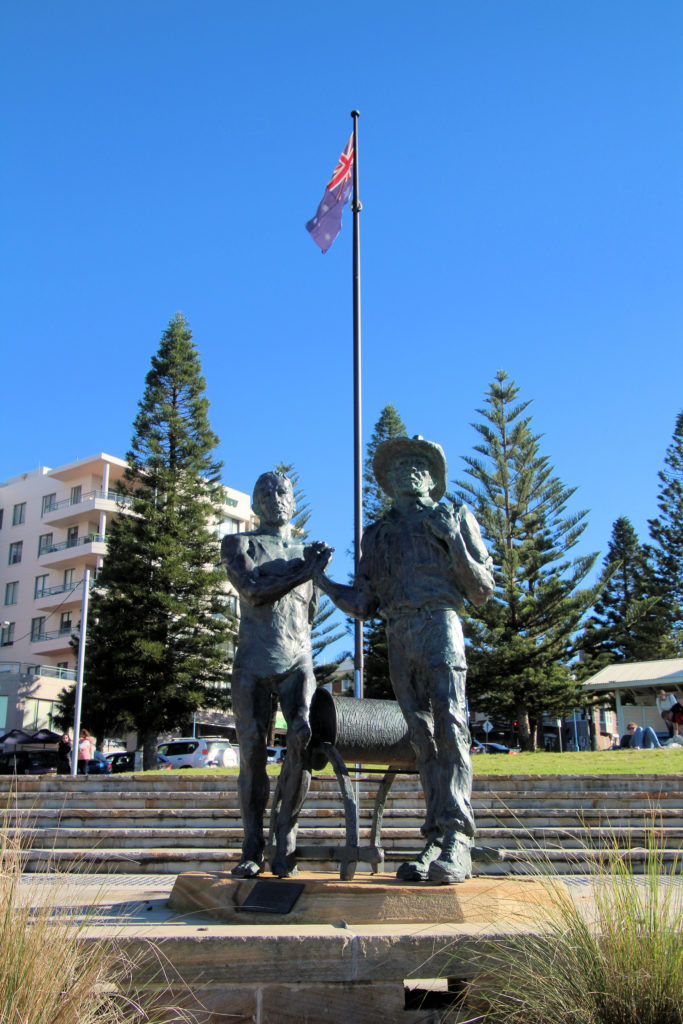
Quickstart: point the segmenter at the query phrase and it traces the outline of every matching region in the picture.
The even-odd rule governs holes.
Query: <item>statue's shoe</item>
[[[231,876],[239,878],[253,878],[259,875],[263,868],[263,862],[259,863],[252,860],[246,859],[239,862],[231,871]]]
[[[273,874],[280,878],[292,877],[298,875],[298,869],[294,860],[294,855],[288,855],[276,853],[270,865],[270,869]]]
[[[430,863],[427,876],[429,880],[437,884],[455,884],[463,882],[472,875],[470,844],[469,838],[463,834],[455,832],[445,836],[442,849],[439,856]]]
[[[401,864],[397,870],[396,875],[397,879],[404,881],[425,881],[428,877],[428,872],[430,864],[438,857],[441,852],[442,846],[442,840],[438,838],[428,841],[418,857],[413,860]]]

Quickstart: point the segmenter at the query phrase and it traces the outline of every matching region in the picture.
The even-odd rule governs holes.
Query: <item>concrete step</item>
[[[219,791],[225,793],[238,791],[236,776],[195,775],[190,772],[177,771],[153,776],[142,774],[79,777],[63,776],[23,776],[16,780],[10,776],[0,776],[0,794],[13,794],[17,789],[20,794],[75,793],[97,793],[138,792],[157,796],[162,793],[181,793],[193,794]],[[556,776],[529,775],[507,776],[476,775],[474,781],[474,797],[495,793],[509,797],[515,793],[533,792],[537,795],[551,792],[575,795],[596,792],[628,792],[636,789],[654,795],[667,790],[674,794],[683,795],[683,773],[674,775],[578,775]],[[420,787],[417,776],[398,775],[392,786],[392,793],[418,792]],[[337,781],[333,776],[314,776],[311,788],[312,792],[338,791]],[[361,776],[361,790],[375,790],[381,775]]]
[[[161,874],[189,871],[229,872],[236,862],[239,852],[236,848],[219,851],[134,848],[123,850],[117,848],[81,849],[56,848],[51,850],[27,850],[24,871],[43,872],[56,869],[79,872]],[[476,873],[481,875],[530,874],[587,874],[608,863],[610,854],[603,850],[563,850],[550,847],[505,851],[502,861],[477,866]],[[642,873],[648,867],[649,855],[647,849],[635,847],[623,852],[620,856],[631,864],[634,873]],[[663,850],[660,855],[662,870],[681,872],[681,857],[677,850]],[[318,861],[301,860],[299,864],[300,871],[338,871],[338,863],[332,860]],[[406,857],[405,851],[386,850],[384,870],[391,875]],[[358,872],[369,872],[369,865],[358,863]]]
[[[242,827],[222,828],[88,828],[35,828],[7,829],[9,837],[18,837],[27,849],[92,849],[115,846],[119,849],[163,849],[218,851],[240,848],[242,838]],[[515,832],[502,828],[478,828],[477,844],[510,851],[551,847],[569,850],[643,846],[650,830],[644,829],[575,828],[532,828]],[[381,846],[386,850],[412,851],[421,844],[418,828],[394,828],[383,829]],[[300,828],[299,841],[301,845],[333,844],[340,845],[345,842],[345,827]],[[683,827],[659,830],[658,847],[683,851]],[[360,845],[369,845],[369,829],[360,829]]]
[[[166,827],[176,831],[183,827],[208,828],[239,827],[242,821],[238,807],[186,808],[75,808],[65,806],[58,808],[33,807],[29,810],[9,811],[4,814],[4,823],[10,827],[104,829],[150,829]],[[537,806],[533,808],[499,808],[494,811],[477,810],[475,818],[479,829],[504,827],[514,832],[535,828],[590,827],[626,828],[653,825],[667,829],[683,826],[683,808],[636,808],[619,806],[598,808],[559,809]],[[321,808],[310,802],[302,809],[300,820],[302,827],[344,827],[343,808]],[[412,808],[387,808],[383,816],[383,828],[420,828],[425,808],[419,804]],[[368,808],[361,811],[359,822],[361,827],[369,827],[373,818]]]
[[[99,871],[123,871],[229,870],[237,858],[242,835],[235,778],[167,774],[163,776],[128,776],[80,778],[28,777],[18,780],[16,794],[5,787],[5,805],[0,817],[10,829],[18,828],[33,848],[26,853],[28,870],[42,871],[51,857],[67,866],[83,863]],[[648,826],[661,826],[663,854],[671,864],[683,847],[683,776],[649,777],[600,777],[590,779],[591,787],[574,787],[576,777],[548,778],[536,789],[539,777],[488,779],[485,787],[476,786],[473,800],[478,828],[477,843],[501,850],[505,859],[486,867],[486,873],[524,872],[548,864],[561,873],[575,873],[601,858],[600,847],[645,845]],[[425,810],[417,779],[400,776],[389,796],[383,819],[382,843],[388,863],[401,862],[420,849],[419,827]],[[300,845],[342,846],[345,836],[341,796],[334,777],[315,778],[301,816]],[[361,845],[366,845],[379,775],[359,782]],[[0,778],[0,794],[7,780]]]
[[[15,826],[19,824],[52,827],[58,824],[67,827],[154,827],[160,825],[188,824],[203,827],[234,824],[242,821],[238,805],[205,807],[163,807],[155,808],[122,806],[86,808],[68,805],[56,807],[34,806],[28,809],[8,809],[0,817],[7,825]],[[512,829],[561,825],[609,823],[613,826],[646,823],[662,824],[666,827],[683,822],[683,807],[660,807],[649,804],[645,807],[618,806],[600,807],[556,808],[538,801],[531,807],[518,808],[500,807],[492,809],[477,808],[475,812],[477,823],[481,828],[503,825]],[[412,807],[387,807],[384,812],[382,824],[408,827],[419,826],[424,815],[424,804],[416,801]],[[322,820],[331,825],[344,821],[341,803],[335,807],[322,807],[309,800],[300,813],[302,825]],[[372,816],[371,807],[360,808],[359,823],[371,824]]]
[[[122,809],[141,809],[153,812],[190,812],[197,809],[234,811],[238,804],[237,792],[207,791],[198,794],[168,791],[164,792],[125,790],[111,792],[95,791],[52,792],[37,794],[21,794],[6,801],[0,813],[0,819],[18,811],[26,813],[37,807],[72,812],[82,809],[88,811],[99,810],[105,813],[118,813]],[[518,812],[543,809],[586,811],[622,805],[634,810],[677,809],[683,806],[683,795],[668,789],[655,793],[640,788],[630,792],[594,791],[588,797],[551,791],[522,794],[507,793],[491,794],[474,794],[472,802],[476,814]],[[343,806],[339,788],[309,794],[305,809],[316,814],[338,811]],[[387,810],[416,811],[423,806],[422,795],[418,791],[402,796],[390,791],[386,804]],[[376,792],[368,790],[365,796],[361,791],[360,814],[372,814]]]

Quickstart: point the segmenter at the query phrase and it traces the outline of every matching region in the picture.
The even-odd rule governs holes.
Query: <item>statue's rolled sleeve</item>
[[[466,506],[462,505],[457,511],[454,517],[454,526],[450,546],[454,572],[459,589],[474,605],[479,606],[485,603],[494,592],[493,561],[483,543],[479,526],[476,519]]]
[[[250,557],[248,541],[245,547],[245,540],[249,534],[224,536],[221,547],[221,560],[226,570],[228,580],[237,591],[241,599],[253,607],[257,607],[269,604],[279,599],[307,578],[305,559],[296,559],[283,563],[278,563],[278,572],[270,571],[267,563],[260,566]]]

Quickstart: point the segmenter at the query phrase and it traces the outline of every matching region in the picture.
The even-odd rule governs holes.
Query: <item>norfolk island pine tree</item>
[[[226,704],[225,685],[231,676],[226,656],[235,634],[235,621],[227,608],[224,573],[219,561],[219,541],[215,527],[223,518],[223,491],[218,479],[222,464],[213,457],[219,440],[209,427],[208,406],[198,353],[187,321],[178,313],[169,323],[151,363],[134,428],[123,491],[132,499],[131,512],[113,518],[108,539],[108,552],[93,591],[86,654],[82,721],[87,724],[90,716],[109,732],[136,729],[142,742],[145,769],[156,767],[157,734],[181,726],[201,706]]]
[[[677,417],[671,442],[667,449],[663,468],[659,473],[658,516],[649,522],[650,535],[655,545],[647,549],[655,564],[657,581],[661,591],[663,606],[670,618],[669,635],[671,642],[671,652],[673,656],[683,656],[683,409]]]
[[[655,570],[649,558],[647,549],[640,544],[635,530],[627,517],[621,517],[614,522],[600,578],[601,588],[593,613],[587,620],[581,643],[582,657],[577,671],[581,679],[588,678],[610,663],[654,660],[673,656],[672,645],[668,633],[671,617]]]
[[[316,613],[311,624],[311,637],[315,675],[319,686],[330,681],[336,668],[336,662],[328,664],[320,660],[327,647],[343,638],[345,634],[335,617],[336,609],[329,599],[321,595]],[[311,513],[310,505],[307,499],[305,491],[301,486],[299,475],[293,464],[282,462],[275,466],[276,471],[288,477],[292,484],[295,502],[295,510],[292,520],[293,531],[302,539],[307,539],[309,535],[308,524]]]
[[[365,527],[382,517],[391,507],[391,499],[384,493],[376,482],[373,470],[373,460],[378,444],[389,439],[407,435],[406,428],[399,413],[389,402],[382,410],[367,446],[363,477],[363,518]],[[385,626],[381,618],[374,618],[364,623],[364,695],[369,698],[394,700],[394,696],[390,680]]]
[[[569,665],[577,650],[576,638],[582,619],[594,603],[600,586],[580,588],[598,555],[570,556],[586,526],[586,512],[567,513],[567,506],[574,493],[555,477],[547,456],[540,455],[540,436],[531,433],[528,401],[518,402],[519,388],[500,370],[487,392],[485,407],[476,411],[484,420],[473,425],[480,438],[473,455],[464,457],[468,479],[457,481],[456,500],[472,507],[495,565],[496,593],[479,609],[467,605],[463,616],[468,640],[468,691],[472,707],[497,715],[505,715],[517,721],[521,745],[528,750],[536,749],[537,730],[544,714],[559,715],[570,712],[581,702]]]

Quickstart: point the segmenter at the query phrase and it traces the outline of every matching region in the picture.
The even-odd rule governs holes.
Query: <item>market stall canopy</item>
[[[0,743],[6,746],[11,746],[31,742],[32,740],[32,736],[24,730],[15,728],[0,736]]]
[[[48,729],[42,729],[33,733],[29,733],[21,729],[14,729],[0,736],[0,744],[6,753],[11,749],[18,747],[30,747],[35,748],[39,747],[54,746],[59,743],[62,736]]]
[[[61,742],[61,734],[58,734],[48,729],[42,729],[31,735],[31,743],[53,744]]]
[[[653,698],[657,690],[676,691],[683,688],[683,658],[641,662],[619,663],[607,666],[583,683],[582,688],[597,694],[602,692],[606,694],[627,691],[638,697]]]

